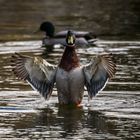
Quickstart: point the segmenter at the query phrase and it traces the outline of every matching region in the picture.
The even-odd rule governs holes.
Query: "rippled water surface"
[[[27,83],[20,81],[12,74],[10,64],[11,55],[16,51],[30,56],[41,55],[44,50],[41,46],[41,41],[20,41],[18,42],[8,42],[0,44],[0,114],[0,138],[3,140],[10,140],[47,139],[75,139],[79,140],[84,139],[88,140],[95,139],[103,139],[117,140],[124,139],[133,140],[140,139],[140,69],[140,42],[128,41],[98,41],[96,46],[85,48],[76,48],[82,64],[88,63],[92,57],[99,53],[106,52],[112,53],[117,66],[117,72],[115,77],[109,82],[104,90],[96,97],[88,103],[86,90],[85,93],[81,108],[74,109],[66,107],[60,108],[58,105],[56,90],[54,90],[53,95],[49,101],[45,101],[36,91],[33,91]],[[57,64],[59,61],[63,51],[63,48],[56,47],[53,52],[48,54],[47,59],[49,62]]]

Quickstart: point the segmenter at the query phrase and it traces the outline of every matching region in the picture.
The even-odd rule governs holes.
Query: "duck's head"
[[[40,27],[40,31],[44,31],[46,34],[46,36],[53,37],[54,35],[55,29],[54,25],[50,22],[48,21],[44,21],[46,22],[41,23]]]
[[[67,33],[66,38],[66,43],[68,47],[74,47],[75,46],[75,42],[76,38],[73,32],[74,31],[69,30]]]

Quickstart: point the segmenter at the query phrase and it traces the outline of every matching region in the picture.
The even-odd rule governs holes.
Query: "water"
[[[56,27],[56,31],[72,28],[77,30],[81,30],[92,31],[96,34],[102,38],[107,38],[109,39],[113,38],[118,39],[126,38],[124,39],[135,40],[140,38],[140,12],[139,8],[140,2],[139,0],[105,0],[107,1],[99,0],[58,0],[24,0],[24,2],[21,0],[0,0],[0,35],[1,33],[0,40],[23,40],[21,39],[31,40],[32,38],[37,39],[41,39],[41,34],[35,34],[34,32],[39,28],[39,24],[43,21],[49,20],[53,22]]]
[[[2,140],[9,139],[9,140],[32,139],[77,139],[79,140],[84,139],[88,140],[93,139],[99,140],[104,139],[117,140],[124,139],[133,140],[140,139],[140,66],[140,42],[136,41],[107,41],[99,40],[96,46],[88,48],[76,48],[82,64],[88,63],[92,57],[99,53],[106,51],[112,53],[117,66],[117,72],[115,77],[109,82],[104,90],[96,97],[88,103],[87,97],[87,93],[85,90],[85,95],[82,103],[82,107],[75,109],[65,107],[61,109],[58,105],[57,94],[55,89],[51,98],[49,101],[45,101],[37,92],[32,90],[26,82],[20,81],[12,74],[10,64],[11,55],[16,51],[26,55],[34,56],[37,55],[41,55],[44,49],[40,47],[41,43],[40,41],[21,41],[1,43],[0,46],[0,117],[0,136]],[[58,64],[64,48],[57,48],[47,56],[47,60],[52,63]],[[90,103],[90,106],[86,105]]]
[[[139,8],[140,2],[139,0],[109,0],[105,1],[101,0],[41,0],[23,0],[16,0],[12,1],[8,0],[0,0],[0,61],[0,140],[34,140],[38,139],[61,140],[69,139],[78,140],[106,140],[104,139],[112,140],[140,140],[140,56],[140,40],[140,27],[140,12]],[[30,86],[25,82],[18,80],[12,73],[10,64],[11,56],[14,52],[19,52],[23,54],[33,56],[40,55],[44,52],[44,48],[41,48],[41,39],[44,34],[34,33],[38,28],[40,23],[46,20],[52,21],[56,27],[56,31],[72,28],[77,30],[94,31],[96,35],[100,38],[96,45],[88,48],[76,48],[82,64],[86,64],[97,54],[104,52],[111,52],[117,65],[117,72],[114,78],[110,80],[105,89],[98,95],[92,101],[88,102],[87,91],[85,93],[81,108],[74,109],[66,107],[60,108],[58,104],[57,93],[55,88],[53,94],[49,101],[45,101],[37,92],[32,90]],[[63,48],[56,47],[53,51],[46,56],[48,61],[57,65],[63,52]]]

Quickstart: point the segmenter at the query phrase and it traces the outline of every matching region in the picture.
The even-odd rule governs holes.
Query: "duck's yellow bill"
[[[68,44],[74,44],[74,40],[73,36],[69,36],[68,39]]]

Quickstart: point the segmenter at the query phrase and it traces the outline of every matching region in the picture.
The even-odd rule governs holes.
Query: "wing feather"
[[[83,70],[84,70],[84,73],[86,81],[85,84],[87,88],[90,99],[91,98],[94,96],[100,91],[104,88],[109,78],[113,77],[113,74],[114,76],[116,70],[116,66],[112,59],[112,56],[108,54],[103,54],[101,55],[100,55],[93,61],[89,64],[85,66]]]
[[[31,86],[33,88],[39,92],[45,99],[49,99],[50,96],[52,92],[55,81],[56,66],[50,64],[45,60],[39,57],[29,58],[31,57],[24,56],[20,54],[16,53],[12,56],[11,64],[13,71],[17,77],[28,82]]]

